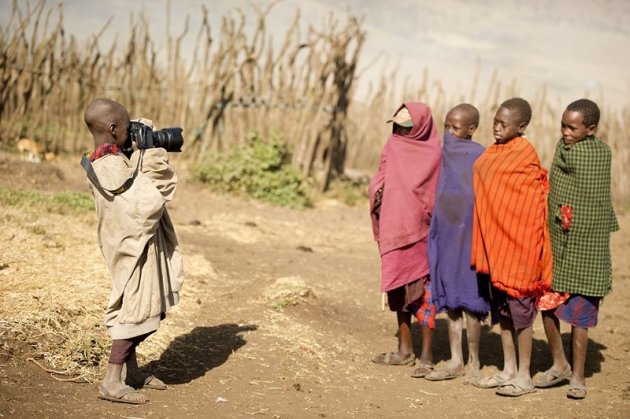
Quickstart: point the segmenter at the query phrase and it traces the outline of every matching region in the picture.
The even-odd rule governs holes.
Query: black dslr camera
[[[165,149],[169,152],[181,152],[181,148],[184,142],[182,134],[183,129],[178,127],[166,128],[160,130],[154,131],[148,126],[134,120],[130,124],[128,138],[124,146],[123,151],[127,156],[131,156],[133,142],[138,149],[145,149],[161,147]]]

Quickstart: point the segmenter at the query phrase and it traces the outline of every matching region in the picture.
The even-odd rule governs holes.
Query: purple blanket
[[[484,314],[490,310],[489,299],[489,285],[486,278],[477,276],[476,272],[470,267],[473,210],[474,202],[472,165],[484,151],[484,147],[470,140],[461,140],[445,132],[442,153],[442,164],[437,189],[437,194],[430,228],[428,252],[429,256],[432,295],[438,311],[461,308],[477,313]]]

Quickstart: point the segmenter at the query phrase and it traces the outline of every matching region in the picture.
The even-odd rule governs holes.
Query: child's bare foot
[[[465,374],[465,369],[463,364],[451,361],[444,365],[440,365],[433,369],[425,378],[430,381],[437,381],[448,380],[456,378],[461,376]]]
[[[162,390],[167,390],[167,385],[156,377],[150,374],[141,372],[139,370],[132,374],[128,371],[125,381],[126,384],[136,389],[143,388]]]
[[[376,355],[372,360],[375,363],[383,365],[396,365],[400,366],[405,365],[414,365],[415,361],[415,355],[411,354],[402,355],[396,352],[389,352]]]
[[[464,380],[464,384],[471,384],[479,380],[480,378],[480,365],[477,363],[470,363],[470,362],[466,365],[465,369]]]
[[[121,382],[115,383],[110,382],[108,383],[103,383],[99,386],[98,397],[102,399],[114,402],[133,404],[143,404],[149,401],[148,397],[141,393],[126,385]]]
[[[416,378],[423,378],[425,377],[432,372],[434,368],[434,364],[432,363],[425,363],[421,361],[418,368],[417,368],[411,373],[411,377]]]
[[[476,387],[481,388],[496,388],[501,386],[508,382],[508,381],[512,379],[517,375],[509,375],[502,373],[498,373],[500,374],[493,375],[486,377],[481,377],[471,383]]]

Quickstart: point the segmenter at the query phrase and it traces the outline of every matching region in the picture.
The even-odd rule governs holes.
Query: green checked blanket
[[[550,173],[549,215],[548,219],[553,251],[553,283],[552,287],[554,291],[602,297],[610,292],[612,283],[612,269],[610,247],[610,232],[620,230],[611,201],[611,152],[610,147],[595,137],[588,137],[582,141],[570,146],[565,145],[561,139],[557,145]],[[562,229],[560,209],[564,204],[573,207],[573,217],[571,226],[567,232]]]

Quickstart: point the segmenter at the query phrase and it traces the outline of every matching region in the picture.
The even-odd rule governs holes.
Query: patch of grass
[[[11,188],[0,187],[0,206],[27,207],[32,207],[52,213],[64,214],[71,213],[84,213],[94,210],[94,205],[92,197],[85,193],[73,192],[62,192],[51,195],[49,195],[34,191],[26,191],[10,189]]]
[[[29,228],[29,231],[34,234],[39,235],[44,235],[46,234],[46,230],[41,226],[37,225]]]
[[[333,180],[328,191],[324,195],[324,196],[335,199],[347,205],[352,206],[365,202],[368,198],[368,187],[369,179],[366,181],[362,179],[356,180],[345,177]]]
[[[306,181],[296,169],[291,166],[289,149],[281,137],[273,136],[269,139],[263,139],[258,133],[254,133],[249,136],[246,146],[232,148],[228,152],[218,155],[213,162],[202,165],[198,170],[196,176],[200,181],[209,185],[215,190],[249,197],[276,205],[294,208],[304,208],[311,205]]]

